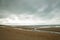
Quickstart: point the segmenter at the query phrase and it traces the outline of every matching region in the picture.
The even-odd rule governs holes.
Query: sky
[[[59,24],[60,24],[60,0],[0,0],[0,24],[13,25],[51,25],[56,24],[54,25]]]

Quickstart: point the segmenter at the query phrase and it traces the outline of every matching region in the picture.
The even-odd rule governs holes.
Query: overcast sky
[[[13,24],[17,25],[15,24],[24,25],[43,25],[48,24],[46,25],[53,24],[60,24],[60,0],[0,0],[0,24]]]

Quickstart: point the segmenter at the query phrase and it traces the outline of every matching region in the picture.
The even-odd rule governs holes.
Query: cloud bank
[[[45,25],[56,24],[54,25],[59,24],[60,24],[60,0],[0,0],[0,24],[14,25]]]

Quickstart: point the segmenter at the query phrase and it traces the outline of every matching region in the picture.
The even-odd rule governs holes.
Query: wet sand
[[[60,34],[51,33],[47,32],[41,32],[31,31],[27,31],[21,30],[10,28],[1,28],[0,26],[0,40],[60,40]]]

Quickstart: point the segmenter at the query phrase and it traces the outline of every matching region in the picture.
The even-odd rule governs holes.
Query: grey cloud
[[[59,9],[59,10],[56,10],[56,11],[59,11],[60,10],[60,0],[0,0],[0,14],[1,16],[0,17],[5,17],[7,13],[7,15],[10,15],[10,14],[21,14],[21,13],[31,12],[26,14],[34,14],[34,15],[37,14],[36,16],[39,16],[41,18],[45,20],[49,20],[55,17],[54,17],[56,13],[57,15],[60,15],[60,13],[57,12],[55,13],[51,13],[53,11],[56,12],[54,11],[55,9]],[[39,11],[39,12],[37,10],[41,9],[41,8],[45,10]],[[46,7],[45,9],[44,7]],[[5,13],[4,11],[6,11]],[[56,16],[59,17],[59,16]],[[1,12],[3,12],[1,13]],[[8,12],[8,13],[7,12]]]

